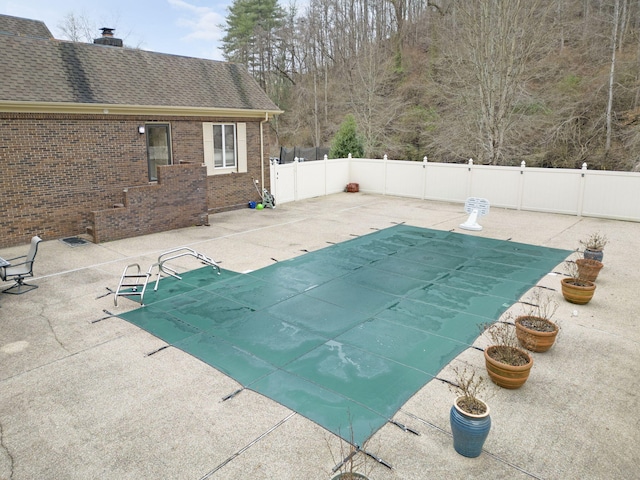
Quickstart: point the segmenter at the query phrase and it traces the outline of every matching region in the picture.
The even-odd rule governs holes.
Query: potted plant
[[[598,232],[594,232],[584,239],[579,241],[584,248],[583,254],[585,259],[592,259],[601,262],[603,261],[603,250],[608,242],[607,236]]]
[[[346,455],[333,471],[334,476],[330,480],[369,480],[369,478],[363,473],[357,471],[365,468],[365,461],[362,457],[358,458],[358,454],[363,451],[356,445],[349,443],[347,448],[341,447],[341,452],[345,453]]]
[[[558,325],[551,320],[559,305],[551,299],[549,295],[544,294],[540,289],[535,289],[533,292],[529,301],[523,303],[528,306],[524,314],[519,316],[515,319],[516,335],[521,346],[533,352],[544,352],[550,349],[553,345],[559,331]]]
[[[461,455],[472,458],[478,457],[481,453],[485,441],[488,436],[491,426],[490,410],[487,404],[477,396],[484,388],[484,377],[476,375],[475,371],[465,367],[462,371],[455,366],[456,383],[449,382],[452,389],[457,395],[450,410],[450,424],[453,436],[454,449]]]
[[[341,460],[332,470],[332,475],[331,480],[369,480],[366,474],[360,472],[366,472],[367,468],[367,460],[366,455],[371,455],[365,450],[366,440],[361,447],[355,443],[354,438],[353,426],[350,421],[349,425],[350,431],[350,437],[351,441],[346,441],[339,437],[340,445],[339,452]],[[331,455],[334,461],[337,460],[329,442],[327,441]]]
[[[331,480],[368,480],[368,477],[361,473],[354,471],[348,471],[349,467],[347,466],[345,470],[337,473]],[[349,465],[350,462],[347,462],[345,465]]]
[[[595,282],[598,276],[600,271],[603,267],[603,263],[595,258],[590,258],[582,257],[575,260],[578,272],[578,277],[591,282]]]
[[[593,297],[596,287],[594,282],[581,278],[579,270],[576,262],[572,260],[567,260],[565,263],[565,267],[568,272],[568,277],[561,279],[561,288],[563,296],[568,302],[583,305],[589,303]]]
[[[515,324],[505,321],[500,321],[485,327],[485,331],[493,343],[484,350],[486,368],[490,378],[498,386],[509,389],[516,389],[521,387],[528,379],[533,363],[533,359],[527,351],[520,348],[515,332]]]

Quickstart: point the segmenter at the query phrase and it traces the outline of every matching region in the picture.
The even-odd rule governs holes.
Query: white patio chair
[[[16,282],[10,287],[3,290],[2,293],[15,294],[22,294],[39,287],[33,285],[24,283],[24,278],[33,277],[33,264],[37,253],[38,245],[42,240],[39,236],[32,237],[29,251],[27,255],[6,259],[11,265],[0,268],[0,278],[4,281],[12,281]],[[13,261],[25,259],[17,263]]]

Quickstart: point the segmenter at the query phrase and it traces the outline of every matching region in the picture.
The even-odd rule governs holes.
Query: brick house
[[[92,44],[55,40],[43,22],[0,15],[0,64],[3,70],[0,91],[0,247],[24,244],[35,234],[47,240],[90,233],[96,243],[199,224],[206,224],[211,213],[244,207],[257,198],[254,179],[269,189],[269,128],[266,122],[280,111],[243,67],[235,64],[124,48],[109,28]]]

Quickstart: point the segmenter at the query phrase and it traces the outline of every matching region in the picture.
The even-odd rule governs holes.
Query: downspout
[[[260,122],[260,137],[261,159],[261,192],[265,187],[265,176],[264,155],[264,143],[263,128],[263,124],[269,120],[269,115],[266,111],[264,120]],[[272,189],[271,185],[269,190],[273,190]]]

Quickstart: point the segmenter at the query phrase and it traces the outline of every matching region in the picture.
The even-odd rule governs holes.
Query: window
[[[232,124],[228,125],[213,125],[213,134],[214,168],[236,167],[235,126]]]
[[[212,175],[236,172],[247,172],[246,138],[246,123],[229,124],[204,122],[203,125],[204,157],[208,175]]]

